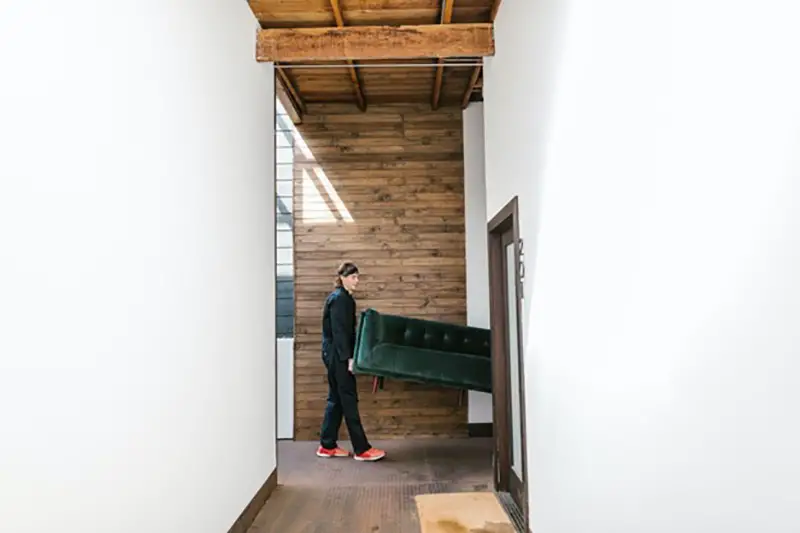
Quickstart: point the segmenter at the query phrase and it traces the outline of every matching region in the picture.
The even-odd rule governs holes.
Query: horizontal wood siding
[[[350,105],[311,105],[297,133],[303,142],[295,142],[294,172],[295,362],[295,424],[297,440],[317,439],[326,400],[327,380],[320,356],[322,304],[332,287],[336,267],[343,260],[355,261],[361,269],[361,284],[356,295],[359,313],[370,306],[382,312],[463,324],[466,320],[463,163],[461,109],[445,107],[433,113],[427,105],[371,107],[365,114]],[[459,391],[386,379],[385,390],[372,394],[370,377],[359,376],[360,410],[370,439],[402,437],[467,436],[466,394],[462,405]],[[343,424],[341,438],[348,438]]]

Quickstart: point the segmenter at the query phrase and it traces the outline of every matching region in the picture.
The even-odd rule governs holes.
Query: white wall
[[[470,326],[490,328],[488,260],[485,165],[484,160],[484,119],[482,103],[472,103],[463,113],[464,179],[465,205],[467,321]],[[468,391],[468,423],[484,423],[492,421],[492,398],[490,394],[474,391]]]
[[[147,0],[125,4],[77,0],[65,3],[13,2],[0,8],[0,147],[0,481],[0,530],[17,533],[70,532],[156,533],[172,531],[225,532],[275,467],[274,208],[274,87],[272,67],[254,62],[255,21],[246,2]]]
[[[496,23],[496,54],[485,67],[486,158],[489,218],[515,194],[519,195],[526,252],[526,367],[528,446],[533,531],[537,533],[790,532],[800,531],[800,464],[797,407],[800,403],[800,211],[800,81],[798,9],[792,2],[686,2],[506,0]]]

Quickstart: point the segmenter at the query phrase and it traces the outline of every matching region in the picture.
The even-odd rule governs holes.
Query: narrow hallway
[[[278,448],[279,485],[257,517],[248,533],[415,533],[420,530],[414,498],[418,494],[453,492],[490,491],[492,475],[492,438],[437,440],[391,440],[374,443],[388,453],[387,459],[376,463],[359,463],[350,459],[318,459],[314,454],[316,443],[305,441],[297,442],[281,441]]]

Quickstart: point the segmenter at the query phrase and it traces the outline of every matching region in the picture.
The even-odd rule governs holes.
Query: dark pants
[[[355,376],[347,369],[347,362],[323,355],[323,361],[327,369],[329,389],[327,404],[322,425],[320,443],[324,448],[331,449],[337,447],[337,439],[343,416],[349,433],[354,452],[359,455],[371,448],[361,423],[358,408],[358,399]]]

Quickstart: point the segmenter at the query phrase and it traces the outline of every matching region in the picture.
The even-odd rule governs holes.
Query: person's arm
[[[340,361],[346,361],[353,357],[353,346],[351,346],[351,335],[354,330],[352,302],[341,294],[332,301],[330,309],[330,316],[333,338],[333,342]]]

